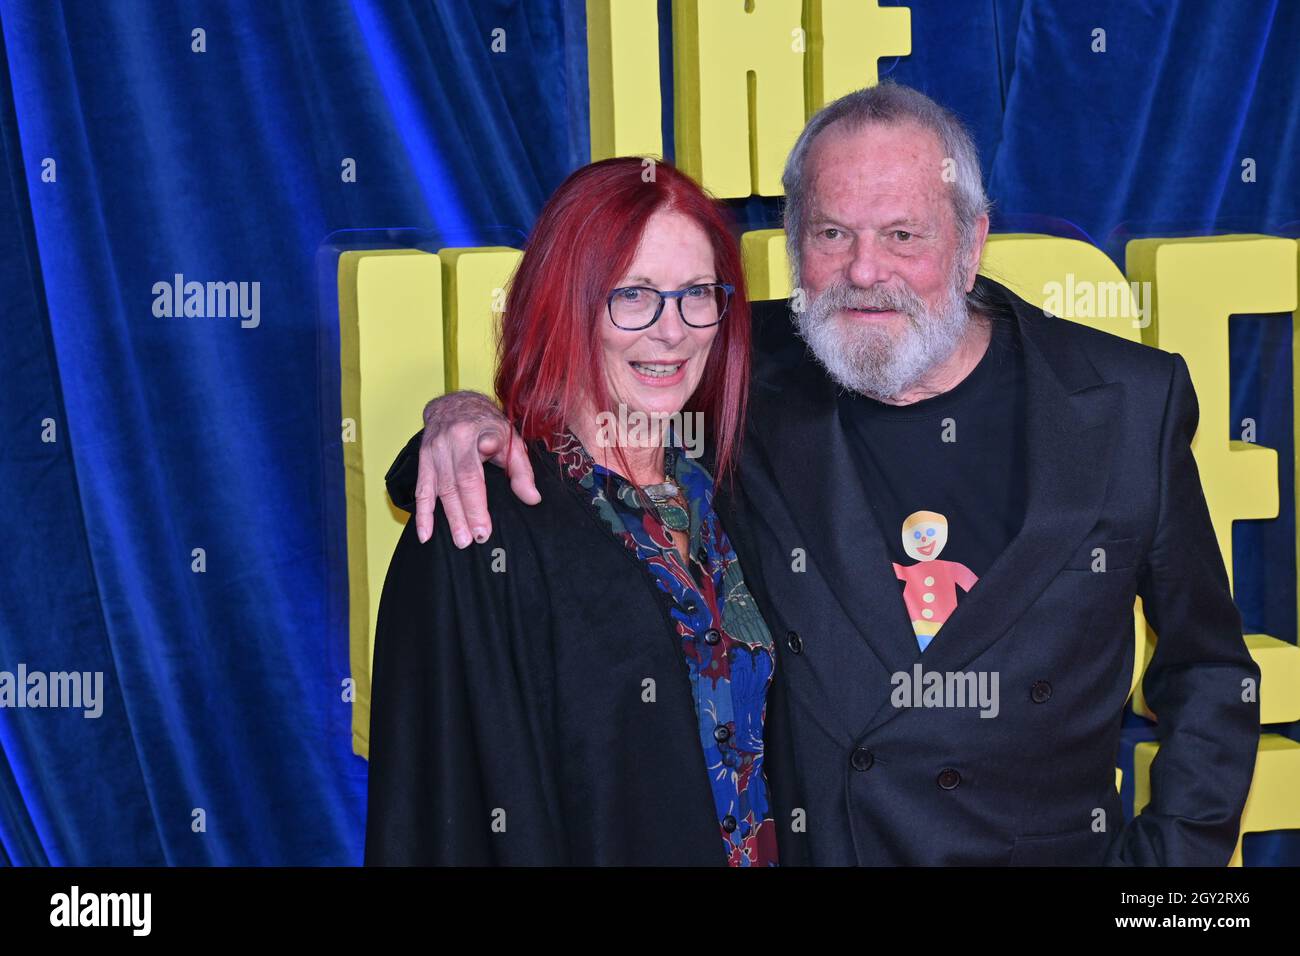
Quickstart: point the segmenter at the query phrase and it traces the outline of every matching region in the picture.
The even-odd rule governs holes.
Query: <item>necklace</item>
[[[690,526],[689,512],[684,498],[680,490],[673,481],[644,486],[644,490],[650,498],[657,513],[663,524],[672,531],[687,532]]]

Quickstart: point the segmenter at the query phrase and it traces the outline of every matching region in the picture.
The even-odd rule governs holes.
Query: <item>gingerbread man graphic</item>
[[[918,563],[911,565],[893,564],[898,579],[904,582],[903,597],[920,647],[923,652],[957,607],[957,587],[969,593],[979,578],[962,563],[938,559],[948,539],[948,521],[944,515],[928,511],[917,511],[906,517],[902,527],[902,541],[905,552]]]

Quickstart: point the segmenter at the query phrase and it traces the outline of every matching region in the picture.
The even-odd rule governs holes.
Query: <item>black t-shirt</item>
[[[1026,486],[1024,425],[1026,407],[1024,361],[1015,319],[996,317],[987,351],[971,374],[950,391],[907,406],[891,406],[851,392],[840,396],[840,416],[878,525],[890,552],[902,595],[922,650],[1022,527]]]

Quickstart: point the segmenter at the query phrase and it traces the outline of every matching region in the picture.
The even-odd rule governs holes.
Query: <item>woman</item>
[[[748,386],[750,321],[738,251],[717,205],[696,184],[667,164],[622,157],[593,164],[571,174],[543,208],[514,277],[502,325],[495,390],[506,415],[526,441],[543,501],[533,508],[521,504],[495,468],[486,476],[493,535],[463,552],[454,546],[441,516],[433,540],[421,546],[409,521],[393,557],[379,608],[373,675],[367,864],[775,865],[776,832],[763,767],[763,718],[774,662],[772,643],[713,508],[714,477],[675,442],[701,422],[719,480],[734,467]]]

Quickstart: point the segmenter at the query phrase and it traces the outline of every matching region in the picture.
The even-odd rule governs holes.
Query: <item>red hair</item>
[[[563,182],[543,207],[510,284],[500,335],[495,390],[505,414],[525,440],[538,440],[565,428],[588,398],[597,411],[614,411],[606,380],[599,322],[607,321],[606,298],[632,263],[648,220],[659,210],[670,209],[688,217],[703,229],[713,249],[717,281],[735,286],[727,314],[718,327],[698,387],[681,411],[702,412],[707,435],[714,436],[713,470],[718,481],[731,474],[738,457],[749,383],[751,324],[740,253],[724,209],[695,182],[665,161],[626,157],[603,160],[578,169]]]

